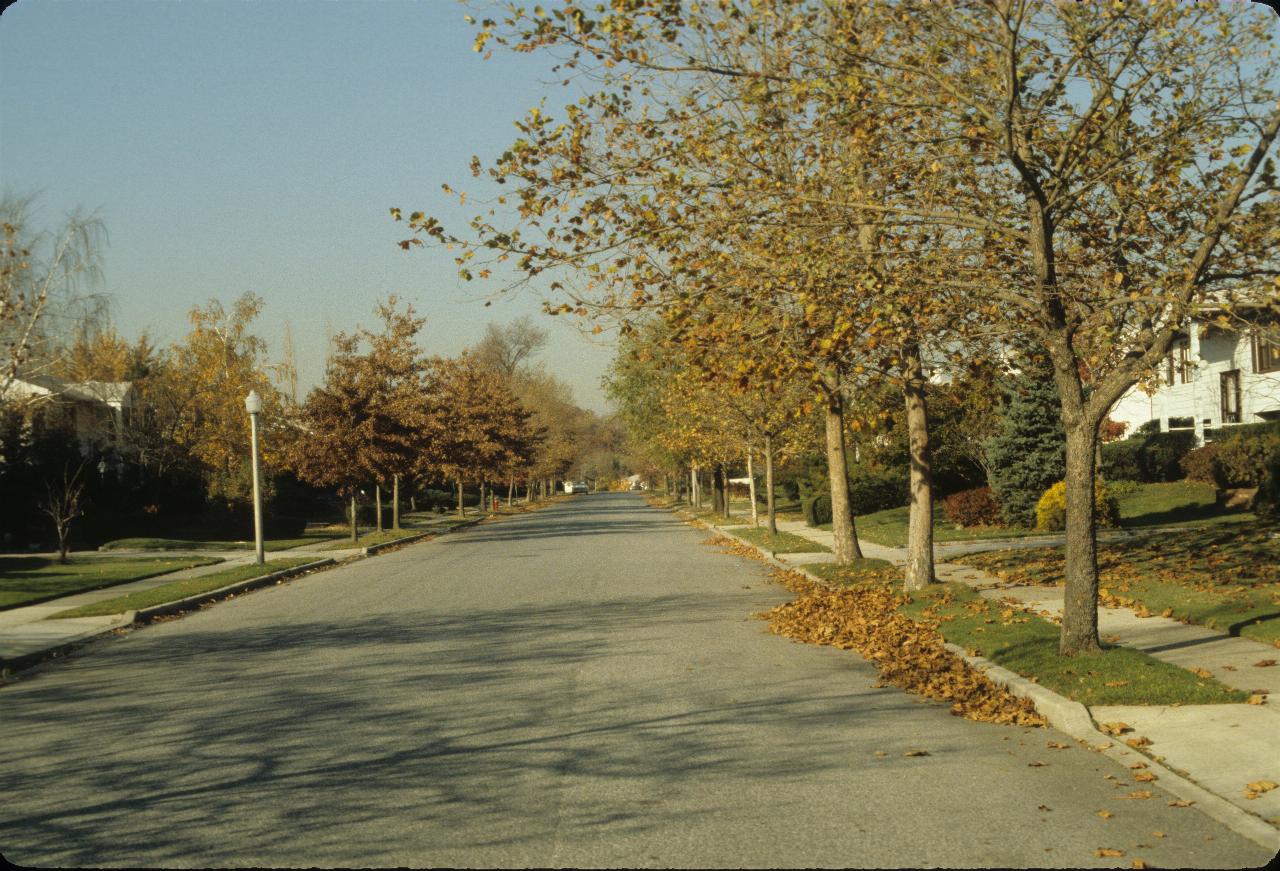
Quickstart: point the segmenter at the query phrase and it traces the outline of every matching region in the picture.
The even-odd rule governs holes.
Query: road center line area
[[[83,648],[0,688],[5,763],[0,768],[0,849],[8,861],[29,866],[262,866],[1128,867],[1135,858],[1154,866],[1239,868],[1264,864],[1271,854],[1153,786],[1151,799],[1134,799],[1127,769],[1064,738],[1053,730],[975,723],[892,687],[872,688],[877,672],[855,652],[801,645],[770,634],[756,614],[789,598],[760,565],[701,544],[708,535],[646,505],[637,493],[577,496],[544,509],[352,563]]]

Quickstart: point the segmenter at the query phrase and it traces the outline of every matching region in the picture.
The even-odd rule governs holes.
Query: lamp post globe
[[[262,408],[262,403],[261,399],[255,390],[251,390],[245,400],[246,409],[249,415],[253,416],[261,412]]]

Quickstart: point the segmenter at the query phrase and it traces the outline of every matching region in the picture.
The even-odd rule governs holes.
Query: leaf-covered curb
[[[896,610],[905,599],[881,584],[863,584],[837,589],[814,581],[800,572],[774,567],[771,576],[798,597],[759,616],[769,621],[770,631],[797,641],[856,650],[878,667],[883,685],[892,685],[928,698],[952,702],[951,713],[976,721],[1031,726],[1048,725],[1031,700],[1019,697],[989,679],[947,648],[938,631],[915,622]],[[703,542],[738,555],[767,562],[755,547],[716,533]]]
[[[1047,725],[1030,700],[1017,697],[968,665],[963,659],[946,649],[941,635],[932,629],[911,620],[897,610],[904,598],[881,585],[867,584],[836,590],[814,582],[799,573],[774,569],[773,577],[798,597],[765,613],[771,631],[798,641],[856,650],[877,667],[883,682],[932,699],[951,702],[951,713],[976,721],[1029,726]]]

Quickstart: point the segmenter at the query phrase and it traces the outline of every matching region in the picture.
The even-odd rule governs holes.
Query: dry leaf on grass
[[[1158,830],[1154,830],[1151,834],[1157,838],[1164,838],[1166,834],[1162,831]]]
[[[1130,682],[1126,680],[1115,680],[1113,681],[1108,681],[1104,682],[1104,686],[1109,687],[1118,687],[1127,685]]]
[[[929,756],[930,754],[927,750],[919,749],[915,749],[904,752],[903,757],[918,757]]]
[[[1266,696],[1262,694],[1252,694],[1247,698],[1246,702],[1251,705],[1260,705],[1264,704],[1266,700]]]
[[[1253,664],[1253,667],[1263,668],[1275,666],[1277,663],[1277,659],[1264,659]]]
[[[1097,811],[1097,815],[1104,819],[1109,819],[1114,815],[1109,811],[1104,809]]]
[[[1209,670],[1199,667],[1189,667],[1188,670],[1201,678],[1210,679],[1214,676]]]
[[[1123,857],[1126,853],[1122,850],[1111,848],[1098,848],[1093,851],[1096,857]]]

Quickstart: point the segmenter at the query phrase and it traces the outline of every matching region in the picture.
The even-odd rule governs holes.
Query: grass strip
[[[146,590],[137,591],[102,601],[59,612],[45,619],[59,619],[117,614],[163,604],[220,588],[233,583],[258,577],[314,561],[312,557],[291,557],[267,561],[264,565],[252,564],[234,566],[218,572],[173,582]]]
[[[4,555],[0,557],[0,610],[34,604],[79,593],[110,587],[176,571],[220,562],[219,558],[177,557],[115,558],[105,557],[70,557],[67,564],[60,564],[54,558]]]
[[[986,598],[962,583],[932,584],[927,590],[899,596],[897,609],[910,619],[936,629],[946,640],[1085,705],[1156,705],[1233,703],[1246,701],[1247,694],[1232,689],[1211,678],[1204,678],[1143,652],[1120,646],[1106,646],[1102,653],[1067,657],[1057,654],[1061,628],[1054,622]],[[846,573],[836,567],[825,567],[835,580],[861,591],[877,587],[900,587],[901,575],[897,569],[878,572],[866,569]]]
[[[232,540],[202,540],[144,537],[136,537],[113,540],[102,545],[100,550],[252,550],[256,544],[252,541]],[[264,539],[264,548],[268,550],[281,550],[332,540],[338,533],[325,533],[292,538]]]
[[[831,553],[830,548],[799,535],[784,531],[772,534],[764,527],[744,527],[731,529],[734,535],[768,551],[775,553]]]
[[[1100,602],[1106,606],[1132,608],[1140,617],[1157,614],[1280,647],[1280,523],[1257,522],[1228,528],[1217,526],[1132,542],[1099,544]],[[987,571],[1014,584],[1062,584],[1064,561],[1061,547],[971,554],[955,560]]]

